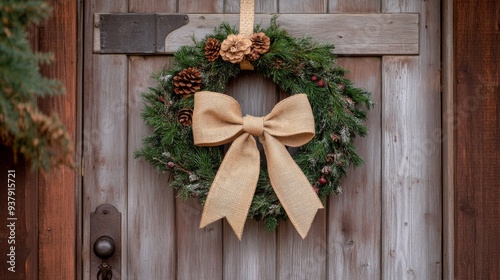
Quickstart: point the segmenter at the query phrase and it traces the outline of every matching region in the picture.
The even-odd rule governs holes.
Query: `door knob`
[[[121,224],[122,216],[113,205],[107,204],[102,204],[95,209],[95,212],[90,213],[90,239],[88,245],[90,264],[90,268],[91,274],[94,274],[90,279],[95,279],[95,274],[93,273],[97,273],[97,279],[102,280],[121,279],[121,245],[122,241],[121,236]]]
[[[98,238],[94,243],[93,248],[94,254],[102,260],[97,276],[97,280],[111,280],[113,275],[112,271],[112,267],[103,260],[110,258],[114,254],[115,250],[115,243],[113,238],[104,235]]]
[[[110,237],[108,236],[100,236],[94,243],[94,244],[93,248],[95,255],[102,259],[106,259],[111,257],[114,254],[115,250],[115,244],[114,240]]]

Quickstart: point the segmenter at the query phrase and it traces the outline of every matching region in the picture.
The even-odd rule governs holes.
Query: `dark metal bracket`
[[[169,33],[185,25],[189,22],[189,17],[184,14],[157,14],[125,13],[115,13],[111,14],[94,14],[94,27],[99,31],[94,33],[94,52],[104,54],[148,54],[163,53],[165,50],[165,39]]]
[[[103,204],[96,208],[96,210],[90,214],[90,270],[91,278],[94,279],[94,275],[97,275],[102,269],[101,265],[104,264],[108,267],[113,278],[111,279],[121,279],[121,221],[122,215],[114,206],[107,204]],[[107,252],[106,243],[101,241],[104,237],[105,238],[113,241],[113,252]],[[97,251],[95,247],[100,247]],[[98,255],[102,257],[101,259]]]

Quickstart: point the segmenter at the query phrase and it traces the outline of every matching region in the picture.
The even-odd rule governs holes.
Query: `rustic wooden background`
[[[326,210],[320,211],[307,238],[303,241],[289,222],[280,223],[278,232],[264,232],[262,223],[248,221],[240,243],[225,222],[217,222],[202,230],[198,229],[201,208],[196,200],[182,201],[166,185],[168,175],[156,173],[147,163],[132,158],[133,152],[141,146],[141,138],[149,132],[139,115],[143,106],[139,94],[154,82],[148,76],[170,62],[169,56],[144,56],[102,55],[93,53],[93,14],[127,12],[186,13],[238,13],[240,0],[172,1],[147,0],[107,1],[93,1],[84,2],[83,145],[84,177],[83,182],[83,279],[92,278],[96,271],[89,271],[89,213],[102,203],[114,204],[123,215],[123,247],[121,279],[440,279],[442,274],[442,225],[441,144],[439,137],[441,124],[440,69],[440,1],[368,0],[306,0],[256,1],[256,13],[420,13],[420,54],[408,56],[397,55],[346,57],[339,58],[339,63],[351,70],[349,76],[359,86],[371,91],[376,105],[369,115],[370,136],[356,141],[366,164],[353,171],[343,184],[345,193],[329,200]],[[268,112],[281,95],[273,84],[254,74],[246,74],[231,85],[229,92],[241,101],[244,112],[255,114]],[[328,23],[324,24],[324,33],[329,31]]]

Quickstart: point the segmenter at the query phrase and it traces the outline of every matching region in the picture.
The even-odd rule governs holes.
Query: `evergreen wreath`
[[[170,184],[182,198],[197,197],[204,203],[214,177],[222,161],[224,152],[222,147],[199,147],[194,145],[191,126],[194,103],[194,93],[201,90],[219,92],[225,92],[230,80],[236,78],[241,71],[239,62],[244,61],[250,62],[256,72],[273,81],[282,90],[290,94],[306,93],[315,119],[315,137],[293,154],[293,158],[305,175],[324,204],[328,195],[342,193],[341,180],[350,166],[356,166],[362,163],[353,141],[357,135],[364,136],[368,129],[363,123],[366,118],[366,112],[373,104],[367,91],[353,86],[352,82],[345,78],[346,70],[337,65],[333,44],[315,42],[310,37],[294,38],[277,23],[277,17],[273,17],[269,28],[255,27],[254,33],[249,39],[240,37],[236,28],[224,23],[200,41],[195,41],[195,46],[184,46],[174,53],[173,67],[152,75],[159,82],[142,95],[146,104],[142,116],[147,125],[153,128],[153,132],[143,140],[144,145],[134,156],[144,158],[158,170],[171,173]],[[272,188],[265,167],[260,169],[257,188],[247,218],[265,221],[265,229],[272,230],[276,228],[279,220],[286,220],[286,214]]]

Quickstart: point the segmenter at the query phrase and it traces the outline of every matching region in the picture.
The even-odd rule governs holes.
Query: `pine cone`
[[[251,40],[240,34],[237,35],[231,34],[223,41],[221,45],[220,54],[223,60],[229,61],[232,63],[238,63],[242,61],[245,57],[245,55],[249,54],[251,50],[251,46],[252,44]]]
[[[178,121],[184,126],[191,126],[192,124],[192,118],[193,110],[189,108],[184,108],[180,110],[179,111],[177,114]]]
[[[208,61],[212,62],[216,60],[219,56],[219,53],[221,45],[220,45],[219,41],[215,38],[208,38],[205,45],[205,56]]]
[[[269,51],[270,45],[270,38],[263,33],[263,32],[253,34],[250,38],[252,42],[252,48],[258,53],[262,55],[263,54]]]
[[[250,54],[247,55],[247,59],[250,61],[254,61],[261,57],[260,56],[268,51],[270,47],[270,38],[263,33],[264,32],[258,32],[260,33],[255,33],[249,38],[252,42],[251,50]]]
[[[201,75],[198,69],[193,67],[184,69],[180,72],[173,78],[174,88],[174,93],[181,95],[188,95],[197,91],[201,89],[202,82]]]
[[[256,51],[252,49],[250,53],[245,57],[250,61],[255,61],[260,58],[260,54],[256,52]]]

